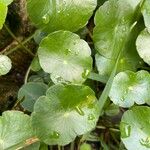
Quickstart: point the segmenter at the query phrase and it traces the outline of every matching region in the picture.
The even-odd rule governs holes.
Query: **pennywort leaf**
[[[150,148],[150,116],[150,108],[146,106],[137,106],[135,107],[134,107],[130,110],[126,111],[123,115],[120,126],[121,134],[121,138],[123,142],[128,150],[133,150],[133,148],[139,150],[149,150]]]
[[[147,71],[143,71],[143,70],[136,73],[130,71],[122,72],[121,72],[115,76],[111,89],[109,96],[113,103],[122,107],[131,107],[134,103],[141,104],[147,103],[150,104],[150,75]]]
[[[31,112],[33,111],[34,104],[39,97],[43,95],[45,95],[46,91],[48,88],[49,87],[45,84],[41,82],[30,82],[26,84],[21,87],[18,93],[18,98],[19,100],[23,99],[24,101],[20,104],[24,107],[23,108]]]
[[[40,64],[42,68],[45,72],[53,74],[52,75],[52,79],[56,78],[60,81],[61,80],[65,80],[66,82],[70,82],[78,84],[83,83],[87,78],[92,68],[92,63],[91,50],[87,43],[83,40],[77,35],[68,31],[58,31],[48,35],[48,36],[43,39],[38,50],[38,55]]]
[[[12,63],[9,57],[8,57],[4,55],[0,55],[0,76],[3,75],[7,74],[11,69],[12,65]]]
[[[29,139],[34,138],[35,138],[35,134],[32,127],[31,122],[31,120],[29,116],[22,113],[23,112],[15,111],[5,111],[1,117],[0,118],[0,149],[3,150],[13,150],[19,148],[24,147],[29,144],[28,143]]]
[[[78,0],[73,0],[75,1],[69,0],[39,0],[41,1],[33,0],[28,0],[27,6],[29,15],[31,19],[35,24],[38,27],[49,33],[54,31],[61,30],[77,31],[79,29],[83,27],[87,24],[87,22],[93,13],[94,9],[95,9],[97,4],[97,0],[84,0],[84,4],[82,1]]]
[[[46,96],[43,96],[38,99],[35,104],[34,111],[32,114],[32,119],[33,125],[36,129],[37,136],[41,139],[40,140],[49,145],[54,145],[58,144],[61,145],[65,145],[69,143],[74,140],[76,136],[84,134],[92,130],[95,126],[97,122],[99,116],[96,96],[95,98],[94,93],[89,87],[82,85],[65,85],[59,84],[53,86],[49,88],[46,94]]]
[[[150,34],[147,29],[144,29],[138,37],[136,42],[137,50],[140,56],[146,63],[150,65],[150,43],[149,45],[150,41]]]
[[[7,8],[8,10],[7,5],[5,5],[5,4],[0,2],[0,29],[2,29],[3,25],[4,24],[7,13]]]

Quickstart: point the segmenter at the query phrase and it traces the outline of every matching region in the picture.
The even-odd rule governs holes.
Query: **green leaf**
[[[91,52],[90,48],[87,43],[83,40],[77,35],[68,31],[59,31],[48,35],[47,37],[43,39],[38,50],[38,53],[40,64],[42,68],[45,72],[50,73],[54,76],[60,80],[61,79],[67,82],[70,82],[78,84],[83,83],[87,78],[92,68],[92,61]]]
[[[106,106],[105,113],[106,115],[110,116],[114,116],[118,114],[119,114],[120,110],[118,106],[112,103],[113,104],[110,104],[107,108]]]
[[[125,43],[129,33],[130,33],[130,29],[133,23],[133,19],[136,8],[136,7],[140,2],[140,0],[135,0],[134,5],[136,6],[132,6],[130,1],[128,0],[124,1],[124,0],[112,0],[105,2],[99,9],[96,13],[95,19],[95,23],[96,27],[94,29],[94,35],[93,37],[96,50],[103,56],[107,58],[116,58],[116,53],[117,55],[124,45],[124,43]]]
[[[90,144],[84,143],[80,146],[80,150],[92,150],[92,148]]]
[[[86,25],[89,19],[92,15],[94,10],[95,9],[97,4],[97,0],[84,0],[84,4],[82,1],[78,0],[73,0],[75,1],[69,0],[39,0],[41,1],[33,0],[28,0],[27,7],[28,12],[31,19],[35,24],[38,28],[40,28],[49,33],[54,31],[63,30],[76,31]]]
[[[0,118],[0,149],[3,150],[14,150],[18,148],[26,146],[28,144],[28,140],[34,137],[35,136],[31,125],[31,120],[29,116],[22,113],[23,112],[15,111],[7,111],[3,113],[3,114]]]
[[[0,0],[0,3],[2,3],[8,6],[10,4],[14,1],[12,0]]]
[[[145,31],[144,29],[138,37],[136,42],[137,50],[140,56],[146,63],[150,65],[150,43],[149,45],[150,41],[150,34],[147,30],[146,28]]]
[[[136,73],[129,71],[125,71],[127,72],[121,72],[115,76],[111,89],[109,96],[113,103],[122,107],[130,107],[135,104],[133,103],[142,104],[146,103],[150,104],[150,74],[146,71],[140,71]]]
[[[125,112],[122,118],[120,126],[121,134],[121,138],[123,142],[128,150],[134,150],[132,149],[139,150],[149,150],[150,148],[150,116],[150,107],[142,106],[137,106],[133,108],[132,109]]]
[[[48,88],[49,87],[45,84],[41,82],[42,83],[38,82],[30,82],[26,84],[21,87],[18,93],[18,99],[21,100],[19,99],[24,99],[24,101],[20,104],[24,107],[23,108],[31,112],[33,111],[33,108],[34,104],[39,97],[43,95],[45,95],[46,91]]]
[[[128,0],[124,1],[125,0],[111,0],[106,2],[99,8],[100,9],[96,12],[95,21],[96,26],[94,29],[94,33],[93,37],[95,48],[98,52],[96,56],[96,64],[100,75],[105,77],[106,76],[110,76],[112,69],[115,64],[115,61],[118,54],[121,49],[123,49],[123,54],[122,52],[121,57],[118,63],[117,72],[123,71],[127,69],[128,70],[130,70],[135,71],[140,64],[140,58],[137,53],[135,45],[135,39],[136,39],[140,29],[141,29],[140,25],[136,26],[136,27],[133,31],[133,27],[135,26],[133,19],[134,21],[134,15],[136,11],[136,8],[140,1],[141,0],[134,1],[134,3]]]
[[[37,136],[38,136],[40,140],[49,145],[54,145],[58,144],[60,145],[64,145],[68,144],[75,139],[76,136],[84,134],[90,131],[95,128],[99,115],[99,111],[97,105],[97,100],[94,94],[94,93],[89,87],[81,85],[82,86],[76,85],[63,85],[59,84],[61,85],[55,85],[49,88],[45,96],[40,97],[36,102],[34,107],[34,111],[32,114],[32,119],[33,125],[36,129]]]
[[[149,0],[145,0],[144,4],[141,11],[142,11],[142,12],[144,19],[145,25],[150,33],[150,1]]]
[[[21,149],[19,150],[39,150],[40,146],[40,142],[35,142],[37,143],[34,143],[28,146]]]
[[[0,55],[0,76],[3,75],[7,74],[11,69],[12,65],[10,58],[8,58],[8,57],[4,55]]]
[[[7,9],[8,9],[6,5],[5,4],[0,2],[0,30],[1,30],[5,21],[7,13]]]
[[[34,58],[31,63],[31,67],[30,65],[32,71],[36,72],[41,70],[41,67],[39,63],[39,58],[38,57],[34,57]]]

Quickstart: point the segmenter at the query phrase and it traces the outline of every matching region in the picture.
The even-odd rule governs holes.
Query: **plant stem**
[[[58,150],[61,150],[61,146],[58,145]]]
[[[30,65],[26,73],[24,80],[24,84],[26,84],[28,82],[28,78],[30,73],[31,68]]]
[[[70,150],[74,150],[75,142],[73,141],[70,146]]]
[[[4,26],[8,32],[18,43],[19,45],[20,43],[20,46],[24,48],[31,56],[34,56],[34,54],[26,47],[20,42],[10,29],[8,28],[6,24],[4,24]]]
[[[2,54],[9,55],[14,52],[18,50],[21,46],[20,44],[18,45],[9,51],[7,53],[7,49],[4,50],[0,53]],[[26,39],[26,40],[22,42],[23,46],[25,44],[33,38],[34,34],[31,35],[31,36]]]

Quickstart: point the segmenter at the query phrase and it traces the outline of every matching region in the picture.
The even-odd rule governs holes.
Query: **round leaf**
[[[3,150],[9,149],[10,150],[14,150],[20,147],[26,146],[28,139],[33,138],[35,136],[32,128],[31,121],[31,120],[29,116],[22,113],[23,112],[15,111],[7,111],[3,113],[3,114],[0,118],[0,149]]]
[[[37,136],[41,139],[40,140],[44,142],[49,145],[54,145],[58,144],[61,145],[65,145],[69,143],[74,140],[76,136],[84,134],[92,130],[95,126],[99,116],[97,101],[93,91],[88,87],[87,86],[69,85],[64,85],[58,84],[60,85],[55,85],[49,88],[45,96],[40,97],[35,104],[34,111],[32,114],[32,119],[33,125],[36,129]]]
[[[139,106],[132,108],[132,109],[125,112],[122,118],[120,127],[121,133],[121,138],[123,142],[128,150],[134,150],[132,149],[139,150],[149,150],[150,148],[150,108],[145,106]]]
[[[31,19],[35,24],[38,27],[49,33],[55,31],[62,30],[76,31],[86,25],[89,19],[93,13],[93,11],[95,8],[97,4],[97,0],[84,0],[84,4],[81,0],[73,0],[75,1],[69,0],[39,0],[41,1],[33,0],[28,0],[27,6],[29,15]]]
[[[147,30],[146,28],[145,31],[144,29],[138,37],[136,42],[137,50],[140,56],[146,63],[150,65],[150,34]]]
[[[24,107],[23,108],[31,112],[33,111],[34,104],[35,102],[40,96],[45,95],[46,91],[48,87],[47,85],[41,82],[42,83],[38,82],[30,82],[26,84],[21,87],[18,93],[18,98],[19,100],[24,99],[24,101],[20,104]]]
[[[0,29],[2,29],[4,23],[6,18],[8,8],[7,7],[5,4],[0,2]]]
[[[117,105],[121,106],[122,107],[130,107],[135,104],[133,103],[142,104],[146,103],[150,104],[150,74],[146,71],[140,71],[136,73],[129,71],[125,71],[127,72],[122,72],[116,75],[112,84],[111,90],[109,96],[112,101]]]
[[[87,43],[83,40],[77,35],[68,31],[59,31],[53,33],[49,35],[42,41],[38,50],[38,53],[40,64],[44,71],[48,73],[52,73],[53,75],[53,80],[55,75],[60,81],[61,78],[66,81],[76,83],[83,83],[89,74],[91,70],[92,66],[91,50]]]
[[[11,61],[8,57],[4,55],[0,55],[0,76],[3,75],[7,74],[10,70],[12,66]]]
[[[149,0],[145,0],[144,4],[141,11],[142,11],[143,16],[145,24],[145,25],[147,28],[150,34],[150,1]]]

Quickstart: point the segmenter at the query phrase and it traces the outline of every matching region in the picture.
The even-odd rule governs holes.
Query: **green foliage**
[[[121,138],[123,142],[128,150],[132,150],[133,148],[137,150],[149,150],[150,148],[150,118],[149,120],[150,112],[150,108],[145,106],[136,106],[124,113],[123,117],[122,118],[120,127],[121,133]]]
[[[114,80],[112,84],[112,87],[109,95],[111,100],[117,105],[121,106],[122,107],[130,107],[134,105],[134,103],[141,104],[147,103],[150,104],[150,75],[147,71],[143,71],[143,70],[136,73],[130,71],[122,72],[121,72],[115,76]]]
[[[49,33],[54,31],[61,30],[77,31],[79,29],[83,27],[87,24],[87,22],[91,16],[92,15],[97,3],[97,0],[84,0],[84,4],[82,1],[78,0],[73,0],[75,1],[69,0],[58,1],[56,0],[39,0],[41,1],[33,0],[28,0],[28,5],[27,3],[28,11],[29,15],[31,19],[35,24],[38,28],[40,28],[45,31]]]
[[[33,125],[36,129],[37,136],[39,137],[41,141],[50,145],[54,145],[58,144],[61,145],[65,145],[69,143],[74,140],[76,136],[86,133],[94,128],[97,122],[98,118],[98,113],[97,100],[95,96],[94,97],[94,93],[89,87],[85,86],[70,85],[66,85],[58,84],[60,85],[55,85],[51,87],[47,90],[46,95],[41,97],[36,101],[32,115],[32,119]]]
[[[83,0],[47,0],[27,0],[27,11],[30,19],[37,29],[32,37],[37,45],[38,48],[34,50],[35,56],[25,45],[28,39],[23,42],[19,41],[6,25],[3,26],[17,42],[23,48],[34,57],[25,75],[25,83],[20,89],[18,93],[18,100],[12,109],[16,109],[19,104],[30,114],[30,116],[18,111],[5,111],[0,118],[0,150],[12,150],[16,149],[39,150],[48,150],[48,145],[58,145],[65,146],[79,137],[79,143],[78,147],[82,150],[89,150],[93,148],[84,142],[91,141],[95,141],[100,143],[102,148],[107,149],[123,149],[123,146],[116,140],[120,135],[112,132],[118,132],[118,128],[119,124],[112,125],[115,119],[123,113],[120,125],[121,139],[125,146],[129,150],[146,150],[150,149],[150,132],[149,128],[150,124],[150,109],[148,105],[150,105],[150,75],[149,71],[150,59],[150,0]],[[5,53],[5,48],[0,54],[0,76],[8,73],[11,69],[13,64],[7,55],[14,51],[20,49],[15,48]],[[1,30],[6,18],[8,6],[13,0],[0,0],[0,28]],[[91,131],[96,128],[97,123],[100,130],[105,130],[92,135]],[[115,141],[118,146],[113,146]],[[71,149],[75,145],[71,143]],[[133,105],[144,105],[146,106],[135,106]],[[127,111],[123,108],[130,108]],[[112,143],[108,140],[112,138]],[[86,82],[90,83],[88,87]],[[109,120],[105,122],[109,117]],[[112,123],[109,123],[111,119]]]
[[[4,55],[0,55],[0,76],[3,75],[7,74],[10,70],[12,66],[11,60],[6,56]]]
[[[150,34],[147,29],[144,29],[138,37],[136,42],[137,50],[140,56],[146,63],[150,65],[150,43],[149,45],[150,41]]]
[[[24,107],[23,108],[31,112],[33,111],[34,104],[35,102],[40,96],[45,95],[46,91],[48,88],[49,87],[45,84],[41,82],[30,82],[28,83],[23,85],[20,89],[18,93],[18,98],[19,100],[23,99],[24,101],[20,104]]]
[[[35,136],[35,134],[32,127],[31,122],[31,120],[29,116],[22,113],[23,112],[15,111],[7,111],[3,113],[3,114],[0,118],[0,149],[3,150],[12,150],[17,149],[17,148],[26,146],[28,144],[28,140],[33,137]]]
[[[80,83],[84,82],[87,77],[89,74],[92,68],[92,63],[91,52],[90,48],[87,43],[83,40],[79,38],[79,36],[75,34],[68,31],[58,31],[51,34],[44,38],[40,44],[38,51],[38,53],[40,64],[43,70],[48,73],[51,73],[58,82],[61,80],[65,82]]]

